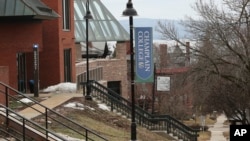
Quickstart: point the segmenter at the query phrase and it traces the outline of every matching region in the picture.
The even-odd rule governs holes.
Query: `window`
[[[71,49],[65,49],[64,52],[64,78],[65,80],[63,81],[67,82],[71,82],[72,78],[71,80],[71,72],[72,74],[71,68],[72,70],[71,63]]]
[[[63,8],[63,29],[66,30],[70,30],[70,0],[62,0],[63,4],[62,2]]]

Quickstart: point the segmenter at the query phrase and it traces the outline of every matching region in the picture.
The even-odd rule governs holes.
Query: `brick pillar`
[[[167,44],[160,44],[160,67],[162,68],[166,68],[168,64],[169,61],[167,55]]]
[[[127,51],[127,46],[129,46],[129,43],[127,42],[117,42],[115,51],[116,53],[116,54],[115,58],[118,59],[126,60],[127,56],[128,49]]]
[[[115,58],[120,60],[117,65],[120,66],[117,71],[119,71],[121,79],[121,88],[122,96],[125,98],[127,98],[129,94],[128,87],[128,72],[127,55],[127,46],[129,45],[128,42],[117,42],[116,47],[116,56]]]

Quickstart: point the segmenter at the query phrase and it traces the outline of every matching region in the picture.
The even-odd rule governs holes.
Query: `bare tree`
[[[176,74],[173,74],[169,77],[171,77],[170,85],[171,89],[172,90],[168,91],[161,92],[157,94],[159,107],[159,114],[167,114],[172,116],[176,118],[181,120],[185,119],[189,119],[192,115],[192,105],[190,105],[190,100],[192,99],[192,95],[190,85],[188,84],[182,84],[187,82],[183,81],[186,76],[186,74],[184,73],[180,73]]]
[[[249,53],[250,49],[250,0],[223,0],[222,6],[217,6],[212,0],[209,2],[205,2],[201,0],[198,0],[193,7],[199,16],[198,18],[187,17],[187,20],[181,22],[185,26],[188,33],[190,33],[190,40],[196,41],[196,44],[191,47],[194,55],[190,77],[193,79],[187,79],[192,81],[194,91],[199,97],[196,98],[195,104],[202,107],[203,112],[209,112],[212,110],[217,110],[224,111],[227,116],[240,120],[242,120],[243,124],[249,124],[249,120],[247,118],[247,111],[250,106],[250,57]],[[161,33],[163,38],[177,41],[181,45],[185,46],[185,43],[179,37],[176,29],[173,24],[170,23],[158,22],[158,27],[156,30]]]

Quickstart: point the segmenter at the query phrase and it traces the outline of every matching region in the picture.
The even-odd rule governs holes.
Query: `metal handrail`
[[[103,137],[94,131],[83,126],[55,111],[41,104],[37,101],[29,97],[9,86],[1,82],[0,81],[0,85],[1,86],[3,86],[4,90],[1,90],[1,87],[0,88],[0,92],[1,94],[5,94],[5,106],[9,108],[9,98],[12,98],[16,100],[17,101],[19,101],[19,99],[14,96],[16,95],[21,96],[30,100],[41,107],[44,108],[45,113],[42,111],[38,111],[40,110],[36,109],[30,105],[27,104],[20,101],[23,104],[30,108],[31,108],[37,112],[38,112],[43,116],[45,116],[45,124],[46,122],[45,128],[48,129],[49,125],[48,119],[50,119],[56,122],[66,128],[83,137],[86,141],[91,140],[89,141],[94,141],[93,137],[90,137],[91,135],[100,140],[107,141],[109,140],[104,137]],[[49,114],[53,114],[59,117],[57,120],[56,118],[55,118]],[[58,121],[59,118],[65,120],[63,122],[59,120]],[[8,91],[12,90],[11,91],[11,92]],[[75,127],[72,127],[73,126]],[[82,132],[83,131],[85,132]]]
[[[144,110],[140,107],[136,105],[135,104],[136,122],[140,125],[152,130],[163,130],[168,132],[166,133],[172,133],[185,141],[197,141],[198,134],[198,130],[193,129],[187,126],[181,122],[172,117],[168,115],[153,115],[150,113]],[[92,96],[97,98],[99,99],[110,106],[112,111],[115,109],[125,115],[129,117],[131,112],[131,102],[110,89],[109,89],[96,81],[92,80],[91,79],[91,84]]]
[[[17,141],[21,141],[21,138],[20,140],[17,136],[16,138],[16,135],[14,135],[4,129],[1,129],[1,126],[0,128],[0,132],[5,134],[8,135],[8,138],[13,138]],[[7,140],[12,140],[10,139],[6,139],[5,137],[7,136],[1,135],[0,138],[3,138]]]
[[[28,119],[22,116],[11,109],[7,107],[3,106],[5,105],[0,104],[0,108],[1,107],[6,110],[1,112],[5,112],[6,115],[4,116],[9,117],[5,120],[15,120],[16,123],[21,121],[22,126],[25,127],[27,126],[32,128],[33,130],[34,128],[37,133],[40,133],[46,136],[46,139],[49,139],[49,136],[47,136],[48,133],[63,141],[67,141],[66,139],[45,128],[31,120]],[[24,129],[22,133],[22,134],[24,141],[26,136],[25,133],[25,129],[23,128]],[[6,123],[7,125],[9,121],[6,121]],[[41,132],[44,131],[45,133]],[[31,124],[26,124],[29,123]],[[37,128],[39,129],[36,129]]]

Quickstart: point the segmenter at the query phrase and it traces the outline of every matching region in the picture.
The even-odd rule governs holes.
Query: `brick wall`
[[[62,4],[62,0],[43,0],[43,2],[57,12],[60,16],[59,18],[51,20],[48,20],[44,21],[44,26],[43,30],[44,38],[44,50],[40,54],[40,88],[44,88],[48,86],[57,84],[63,82],[64,82],[64,50],[66,49],[70,49],[71,51],[71,69],[72,73],[71,74],[72,82],[76,82],[76,73],[75,66],[76,56],[76,52],[74,36],[74,7],[73,0],[70,1],[70,5],[71,9],[70,14],[70,29],[66,31],[67,30],[63,30],[63,17]]]
[[[104,59],[90,59],[89,62],[89,66],[90,70],[98,67],[102,67],[103,71],[103,80],[106,81],[102,83],[106,85],[107,85],[107,82],[110,81],[120,81],[121,83],[120,89],[121,91],[121,95],[125,98],[127,98],[129,94],[128,93],[128,89],[127,70],[127,62],[126,57],[127,53],[126,46],[128,45],[127,42],[121,42],[116,44],[116,57],[114,58],[108,59],[110,58]],[[86,62],[76,63],[76,75],[86,72]]]
[[[10,83],[9,82],[9,70],[7,66],[0,66],[0,79],[1,77],[0,81],[6,84]]]
[[[41,51],[43,46],[42,41],[42,22],[40,21],[26,21],[28,20],[21,21],[15,20],[17,21],[11,21],[1,22],[0,25],[0,51],[1,49],[0,54],[1,57],[0,62],[0,66],[7,66],[9,69],[9,82],[8,80],[10,86],[17,89],[18,84],[17,79],[18,74],[17,69],[17,63],[16,54],[21,52],[25,53],[32,52],[33,50],[32,45],[37,42],[40,46]],[[2,80],[1,76],[0,78],[0,82]],[[29,61],[33,61],[31,60],[26,60]],[[29,69],[28,67],[27,70]]]
[[[120,81],[121,83],[121,93],[124,98],[128,98],[129,92],[128,94],[128,89],[127,70],[127,62],[126,58],[127,50],[126,51],[127,42],[120,42],[122,43],[117,43],[116,50],[116,57],[113,59],[98,59],[97,64],[99,66],[103,66],[103,80],[108,81]],[[90,65],[90,67],[93,67],[93,65]]]
[[[0,66],[0,82],[7,84],[9,84],[9,76],[8,78],[9,74],[9,70],[7,66]],[[5,97],[1,92],[0,95],[0,103],[5,103]],[[3,89],[5,88],[0,85],[0,90],[2,91],[6,91]]]

